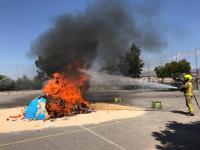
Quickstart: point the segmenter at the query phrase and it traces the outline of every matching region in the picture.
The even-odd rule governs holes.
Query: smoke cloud
[[[115,0],[99,0],[89,6],[85,11],[74,14],[68,14],[57,17],[54,26],[49,29],[38,39],[34,43],[31,52],[31,56],[37,56],[36,66],[50,75],[55,72],[63,70],[76,59],[90,67],[97,61],[104,62],[100,65],[106,65],[116,63],[120,56],[124,55],[132,43],[133,42],[145,49],[150,51],[154,50],[158,50],[165,46],[166,42],[162,38],[157,30],[156,22],[149,21],[156,16],[154,4],[152,5],[154,0],[150,1],[146,1],[144,3],[131,6],[127,1]]]

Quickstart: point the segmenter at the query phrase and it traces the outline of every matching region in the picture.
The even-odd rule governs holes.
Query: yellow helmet
[[[187,74],[184,75],[184,80],[187,80],[192,81],[193,77],[191,76],[193,75]]]

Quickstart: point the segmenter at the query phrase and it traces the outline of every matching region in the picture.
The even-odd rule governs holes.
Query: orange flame
[[[73,107],[77,104],[88,104],[85,98],[85,92],[88,88],[88,84],[87,83],[88,79],[88,75],[85,73],[78,71],[79,70],[77,69],[82,67],[78,65],[78,67],[76,63],[74,67],[73,65],[68,66],[66,73],[61,72],[63,73],[58,72],[53,74],[53,79],[49,80],[43,89],[44,94],[49,98],[52,99],[60,100],[60,99],[65,101],[67,105],[64,110],[59,110],[58,106],[57,106],[54,104],[51,105],[52,108],[51,109],[58,111],[65,111],[64,114],[68,114],[72,111]]]

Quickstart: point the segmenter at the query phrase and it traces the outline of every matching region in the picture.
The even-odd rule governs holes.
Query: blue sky
[[[165,29],[162,30],[167,30],[169,29],[168,45],[169,49],[178,50],[196,48],[200,47],[199,46],[199,35],[200,29],[199,27],[200,23],[199,14],[200,16],[200,11],[199,7],[200,5],[200,1],[196,0],[190,0],[192,1],[184,0],[163,0],[164,2],[162,5],[161,15],[165,25]],[[173,32],[170,32],[170,27],[173,31],[174,29],[174,35]]]
[[[27,53],[30,51],[32,42],[38,38],[43,32],[53,25],[56,16],[68,13],[72,13],[84,10],[93,0],[0,0],[0,69],[0,74],[6,74],[13,77],[16,76],[16,72],[21,69],[21,75],[25,72],[29,74],[34,74],[33,71],[37,69],[33,68],[34,60],[27,56]],[[200,52],[200,40],[199,36],[200,30],[200,1],[196,0],[161,0],[160,12],[158,22],[160,25],[160,29],[162,36],[167,40],[168,44],[161,52],[157,53],[148,53],[144,52],[143,55],[144,59],[152,59],[165,55],[174,55],[178,52],[182,54],[181,52],[185,52],[186,50],[191,51],[195,48],[198,48]],[[192,64],[194,64],[193,57],[188,57]],[[160,60],[156,60],[158,61],[152,62],[152,64],[158,64]],[[130,0],[131,3],[134,4],[134,0]],[[158,9],[156,5],[154,9]]]
[[[82,10],[86,7],[89,1],[77,0],[75,2],[68,0],[60,0],[56,1],[52,0],[13,0],[0,0],[0,45],[1,57],[0,55],[1,64],[7,63],[16,64],[20,63],[24,64],[28,64],[34,61],[27,57],[27,52],[30,50],[32,42],[38,37],[53,24],[55,17],[61,14],[74,12]],[[13,61],[8,62],[8,58]]]
[[[161,56],[163,62],[166,62],[170,60],[176,60],[176,54],[178,58],[179,59],[186,58],[191,64],[193,68],[195,68],[194,53],[195,47],[197,50],[198,57],[197,55],[198,61],[200,58],[199,56],[200,52],[200,40],[199,36],[200,30],[199,25],[200,27],[200,11],[199,7],[200,5],[200,1],[196,0],[161,0],[162,2],[160,10],[160,16],[161,20],[160,21],[162,25],[161,27],[161,31],[168,43],[167,47],[163,48],[161,52],[156,54],[152,53],[147,56],[145,54],[145,58],[149,59],[151,63],[153,64],[152,67],[156,65],[161,64]],[[152,59],[154,62],[151,61]],[[200,67],[199,64],[198,67]]]

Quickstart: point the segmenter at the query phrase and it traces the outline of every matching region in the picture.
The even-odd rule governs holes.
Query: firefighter
[[[193,91],[192,76],[191,74],[185,74],[183,78],[183,83],[185,84],[181,87],[181,91],[185,93],[184,94],[186,102],[186,106],[188,107],[189,115],[194,116],[194,111],[192,103]]]

